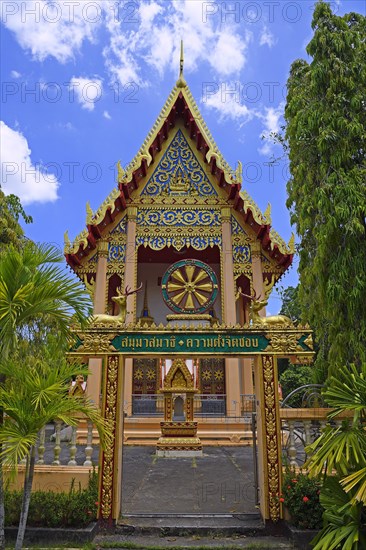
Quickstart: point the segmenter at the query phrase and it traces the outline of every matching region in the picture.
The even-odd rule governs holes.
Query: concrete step
[[[126,514],[118,522],[116,529],[116,534],[134,534],[166,536],[208,536],[206,535],[223,536],[241,535],[254,536],[265,535],[266,529],[258,513],[250,514],[166,514],[162,515],[158,514],[144,514],[138,515]]]

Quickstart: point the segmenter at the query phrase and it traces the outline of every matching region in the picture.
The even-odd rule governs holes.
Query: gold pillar
[[[123,406],[122,401],[124,372],[123,374],[124,357],[116,355],[110,355],[105,358],[104,363],[105,370],[103,400],[103,416],[108,421],[108,425],[111,431],[111,438],[108,442],[106,449],[100,451],[99,466],[99,520],[107,526],[112,526],[118,520],[121,511],[122,467],[123,425]]]
[[[97,262],[93,314],[104,314],[106,305],[107,266],[108,254],[108,242],[101,239],[98,243],[98,260]],[[92,399],[95,404],[99,406],[100,402],[102,363],[102,359],[98,358],[90,358],[88,364],[89,373],[86,391],[88,397]]]
[[[127,222],[126,235],[127,237],[125,261],[124,286],[128,286],[132,289],[134,289],[137,282],[136,239],[136,231],[137,207],[128,207],[127,212]],[[133,380],[133,358],[126,358],[125,363],[125,379],[124,402],[125,410],[128,416],[132,416],[132,402]],[[127,300],[127,305],[126,324],[134,322],[136,318],[136,294],[132,294]]]
[[[257,240],[251,244],[252,265],[253,281],[253,288],[257,295],[264,299],[264,290],[263,277],[261,255],[261,243]],[[266,315],[266,311],[263,307],[259,314],[260,316],[265,317]]]
[[[237,322],[236,315],[235,286],[233,264],[232,238],[231,229],[231,212],[229,206],[221,209],[222,225],[222,279],[221,283],[223,288],[224,322],[228,325],[235,325]],[[225,358],[226,404],[227,416],[240,416],[240,384],[239,361],[235,358]]]
[[[255,384],[257,419],[258,479],[259,489],[260,509],[263,520],[278,521],[282,515],[279,497],[281,490],[281,446],[279,400],[278,388],[277,359],[273,356],[255,356]]]

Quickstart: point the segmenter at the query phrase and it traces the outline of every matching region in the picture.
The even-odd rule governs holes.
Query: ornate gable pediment
[[[241,162],[236,171],[232,170],[223,157],[205,123],[185,80],[180,77],[169,96],[159,116],[136,156],[124,170],[118,162],[118,183],[95,213],[87,203],[86,228],[71,242],[65,233],[65,255],[67,263],[76,272],[84,270],[85,261],[94,255],[99,242],[112,234],[113,242],[109,251],[109,260],[122,261],[125,230],[123,225],[114,230],[130,203],[138,202],[143,207],[158,202],[173,206],[191,206],[191,209],[214,208],[224,204],[235,210],[245,227],[249,226],[256,237],[261,243],[262,250],[270,257],[282,273],[290,265],[294,251],[294,238],[287,245],[271,227],[270,215],[261,211],[242,186]],[[188,244],[201,250],[207,247],[220,244],[214,228],[210,227],[209,241],[204,243],[198,242],[202,235],[197,235],[193,246],[192,239],[172,244],[178,250]],[[240,247],[236,252],[249,264],[248,249],[240,243]],[[149,245],[144,234],[139,236],[145,246]],[[160,241],[152,244],[154,249],[161,249]]]
[[[204,197],[213,196],[217,196],[217,192],[202,168],[197,158],[180,128],[179,128],[157,166],[141,193],[141,197],[171,196],[199,196]]]

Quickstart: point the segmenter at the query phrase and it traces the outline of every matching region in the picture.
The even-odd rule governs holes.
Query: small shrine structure
[[[200,440],[197,436],[197,422],[194,421],[194,394],[199,391],[193,387],[193,378],[187,367],[185,360],[178,358],[173,361],[171,368],[165,378],[161,392],[164,396],[164,421],[160,422],[161,430],[161,436],[158,441],[157,446],[157,455],[167,457],[198,456],[202,456],[202,445]]]

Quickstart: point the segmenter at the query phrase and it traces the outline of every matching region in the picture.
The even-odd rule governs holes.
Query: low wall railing
[[[326,417],[332,409],[326,408],[303,408],[301,409],[289,408],[280,409],[282,450],[283,462],[284,466],[297,467],[301,467],[306,460],[307,456],[305,448],[317,439],[326,425],[331,423],[334,427],[341,425],[342,420],[350,416],[347,413],[336,416],[338,417],[330,422]]]
[[[93,424],[90,420],[81,421],[77,426],[65,426],[61,421],[57,420],[52,424],[49,424],[40,431],[38,442],[36,449],[36,465],[46,465],[61,466],[61,465],[90,467],[98,464],[99,449],[99,445],[93,443]]]

